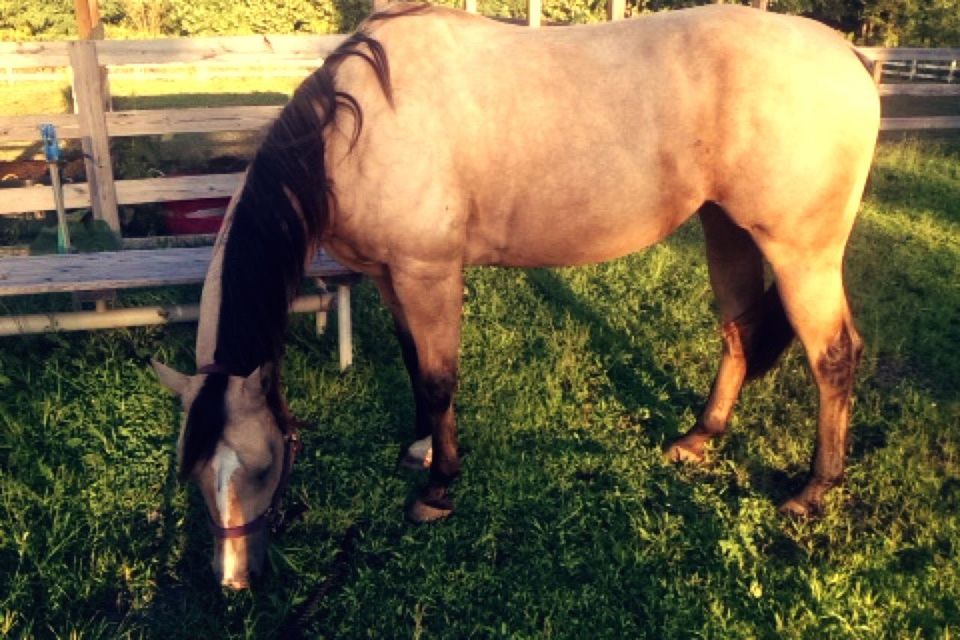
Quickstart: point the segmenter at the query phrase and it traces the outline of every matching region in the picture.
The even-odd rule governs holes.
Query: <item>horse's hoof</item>
[[[451,515],[453,511],[452,506],[446,506],[435,503],[429,504],[419,497],[408,507],[407,514],[408,518],[414,523],[419,524],[433,522],[444,519]]]
[[[789,498],[778,507],[778,511],[781,515],[791,517],[805,519],[818,517],[822,512],[822,506],[808,501],[799,496]]]
[[[669,464],[678,463],[702,464],[705,460],[705,455],[702,453],[698,453],[679,444],[679,442],[675,442],[664,448],[663,457],[664,462]]]
[[[406,449],[401,455],[398,464],[400,467],[411,470],[418,471],[429,469],[432,462],[432,440],[429,436],[415,442]]]
[[[405,469],[415,471],[423,471],[429,469],[431,461],[429,456],[423,459],[412,456],[407,450],[401,454],[401,456],[398,462],[398,466]]]

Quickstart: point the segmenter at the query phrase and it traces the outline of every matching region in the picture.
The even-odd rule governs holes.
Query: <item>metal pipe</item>
[[[0,317],[0,336],[12,336],[41,333],[120,328],[131,326],[143,326],[196,321],[199,317],[199,304],[187,304],[118,309],[110,309],[102,311],[59,312],[47,314],[30,314],[4,317]],[[291,312],[300,313],[324,312],[333,308],[335,296],[331,294],[313,294],[296,298],[291,306]]]
[[[49,170],[57,215],[58,226],[57,241],[57,245],[58,253],[69,253],[71,250],[71,241],[66,216],[60,173],[58,164],[54,163],[48,163]]]
[[[40,124],[40,131],[47,164],[50,175],[58,223],[57,244],[58,253],[70,253],[71,245],[66,215],[59,167],[60,151],[55,126],[51,124]]]

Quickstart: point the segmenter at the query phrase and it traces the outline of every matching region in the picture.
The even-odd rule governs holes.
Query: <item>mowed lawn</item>
[[[356,365],[344,375],[337,368],[335,333],[316,338],[310,317],[295,320],[288,343],[284,380],[293,411],[313,424],[292,479],[291,497],[308,503],[311,510],[270,549],[271,573],[252,593],[223,593],[212,579],[205,513],[195,491],[176,482],[174,445],[180,417],[177,404],[157,385],[146,360],[154,356],[192,372],[194,326],[1,339],[0,349],[0,637],[114,638],[269,638],[322,580],[338,572],[337,554],[344,533],[353,526],[359,537],[307,628],[309,638],[954,638],[960,627],[960,148],[911,143],[883,145],[847,258],[848,289],[867,347],[857,386],[847,478],[819,520],[797,521],[778,516],[774,506],[802,484],[813,445],[816,399],[800,346],[794,346],[776,372],[746,388],[728,436],[700,469],[663,466],[659,446],[691,425],[713,378],[720,346],[698,223],[691,221],[666,243],[608,265],[566,270],[472,270],[468,273],[459,416],[464,463],[452,519],[426,527],[406,523],[402,508],[424,479],[394,468],[400,447],[411,439],[412,402],[389,319],[368,283],[355,293]],[[126,301],[196,299],[196,289],[127,294]],[[55,305],[63,301],[4,302],[4,310]]]

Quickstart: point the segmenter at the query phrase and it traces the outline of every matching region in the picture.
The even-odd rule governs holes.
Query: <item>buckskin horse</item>
[[[744,381],[768,371],[795,335],[802,341],[819,395],[819,418],[811,472],[804,487],[780,507],[789,514],[816,514],[826,491],[842,478],[852,388],[861,345],[846,298],[842,273],[844,252],[872,160],[879,124],[879,100],[866,60],[843,38],[816,22],[733,6],[710,6],[597,25],[531,29],[508,25],[447,8],[397,4],[370,18],[306,79],[270,128],[229,208],[204,285],[197,341],[197,374],[189,376],[155,363],[162,383],[181,397],[185,416],[178,447],[180,473],[198,482],[217,541],[213,567],[224,585],[242,589],[261,567],[269,520],[296,453],[295,427],[280,393],[278,376],[288,305],[302,278],[305,263],[319,247],[373,281],[391,313],[413,387],[416,440],[403,457],[408,466],[429,466],[429,482],[407,511],[419,523],[448,516],[453,508],[449,489],[460,468],[453,402],[457,381],[464,266],[473,265],[531,267],[588,264],[617,258],[662,240],[696,213],[703,225],[710,278],[721,320],[722,357],[706,406],[691,430],[664,449],[668,460],[701,462],[707,441],[722,434]],[[764,287],[764,260],[771,267],[774,283]]]

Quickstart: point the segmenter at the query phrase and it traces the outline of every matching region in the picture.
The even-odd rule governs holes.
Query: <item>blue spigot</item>
[[[49,163],[57,163],[60,159],[60,149],[55,127],[53,124],[46,123],[40,125],[40,129],[46,161]]]

